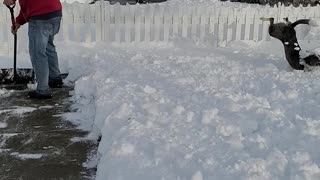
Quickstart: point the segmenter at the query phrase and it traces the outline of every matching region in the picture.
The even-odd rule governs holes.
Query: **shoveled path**
[[[50,100],[31,100],[27,98],[25,90],[15,90],[10,93],[9,97],[0,97],[0,180],[86,180],[93,179],[95,172],[94,168],[88,169],[83,167],[82,163],[86,162],[88,154],[97,148],[95,142],[88,141],[72,142],[71,138],[83,137],[88,133],[77,129],[69,122],[64,120],[59,114],[70,111],[69,91],[73,88],[54,89],[54,98]]]

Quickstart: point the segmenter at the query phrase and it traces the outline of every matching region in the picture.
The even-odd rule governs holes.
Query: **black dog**
[[[308,19],[302,19],[298,20],[293,23],[292,23],[287,19],[289,18],[284,18],[285,22],[278,23],[274,24],[274,18],[261,18],[261,19],[266,21],[270,21],[269,32],[270,36],[280,40],[283,43],[285,51],[286,58],[288,62],[293,69],[300,70],[304,70],[306,66],[320,66],[320,56],[316,54],[311,54],[306,57],[301,57],[300,53],[301,49],[297,40],[296,34],[295,27],[300,24],[306,24],[311,25],[310,20]]]

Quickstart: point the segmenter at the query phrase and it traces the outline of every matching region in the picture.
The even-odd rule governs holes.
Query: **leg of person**
[[[59,32],[61,20],[61,17],[58,17],[50,19],[48,21],[52,26],[52,30],[48,40],[48,44],[47,46],[46,53],[48,57],[49,71],[49,87],[53,88],[57,88],[62,87],[63,83],[62,79],[60,75],[60,71],[59,66],[58,57],[54,43],[54,36]]]
[[[50,24],[49,24],[44,20],[30,20],[29,23],[29,33],[28,31],[29,39],[29,48],[30,56],[35,74],[37,83],[37,87],[36,91],[33,91],[29,93],[29,97],[32,98],[44,99],[53,97],[52,96],[52,91],[49,87],[48,84],[49,74],[48,57],[46,53],[46,50],[48,42],[50,29]]]

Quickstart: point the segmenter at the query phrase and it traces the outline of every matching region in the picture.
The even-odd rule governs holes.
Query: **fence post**
[[[211,12],[209,16],[209,34],[212,36],[215,41],[214,43],[217,45],[218,45],[217,42],[218,37],[217,39],[216,27],[218,27],[218,20],[219,12],[217,8],[215,7],[212,9],[210,9],[210,13]]]
[[[100,1],[96,3],[98,8],[99,9],[95,11],[96,27],[96,41],[98,42],[102,41],[102,31],[103,33],[102,27],[103,29],[102,24],[102,5],[104,2],[105,1],[101,0]]]
[[[73,10],[73,24],[75,36],[75,41],[80,42],[81,42],[81,31],[83,30],[82,25],[83,24],[82,21],[82,17],[81,17],[83,13],[82,10],[83,10],[83,6],[82,5],[81,6],[79,2],[76,2],[72,5],[74,5]]]
[[[169,6],[167,6],[169,5],[165,6],[164,11],[164,31],[163,29],[164,33],[164,42],[168,42],[169,40],[170,32],[170,28],[172,24],[172,12]]]
[[[154,41],[160,41],[160,32],[162,23],[161,22],[162,13],[161,13],[159,4],[156,4],[154,11],[154,27],[155,25],[154,34]]]
[[[221,8],[220,11],[218,21],[218,46],[222,47],[226,46],[226,39],[224,37],[225,29],[224,31],[225,27],[225,23],[226,24],[229,11],[229,8],[223,7],[225,8]]]
[[[151,25],[152,21],[151,18],[151,14],[152,14],[150,5],[148,4],[145,9],[145,13],[144,16],[145,20],[144,24],[145,32],[145,38],[144,38],[146,42],[149,42],[151,39]]]
[[[251,26],[252,23],[253,25],[253,18],[254,14],[252,13],[253,9],[252,10],[251,5],[249,5],[246,10],[245,23],[245,27],[244,34],[245,32],[244,40],[250,40]]]
[[[207,11],[207,8],[205,7],[203,7],[201,8],[199,13],[202,12],[202,14],[200,16],[200,39],[203,40],[205,39],[206,33],[206,26],[208,23],[208,19],[209,19]]]
[[[270,23],[266,21],[262,21],[261,24],[262,22],[262,35],[261,40],[268,40],[269,36],[268,29]],[[268,13],[270,8],[270,7],[268,4],[265,8],[261,9],[260,8],[261,16],[268,18],[269,17],[270,17]],[[268,11],[265,10],[268,9]]]
[[[261,16],[260,13],[260,9],[258,6],[254,12],[253,30],[253,39],[256,43],[259,39],[260,25],[262,25],[262,21],[260,20]]]
[[[85,36],[85,42],[86,44],[90,44],[92,41],[91,33],[92,21],[91,23],[92,19],[92,14],[91,16],[92,10],[93,5],[92,7],[92,5],[88,5],[87,8],[84,9],[84,17],[82,18],[84,18],[83,22],[84,20]]]
[[[176,11],[173,11],[173,38],[177,37],[179,33],[180,20],[179,11],[181,10],[181,6],[179,6],[177,10],[176,8]]]
[[[103,37],[101,37],[104,42],[106,42],[110,41],[110,21],[111,13],[110,15],[110,10],[109,6],[110,7],[109,3],[105,2],[102,4],[101,5],[101,30],[102,28],[101,36]]]
[[[193,36],[193,37],[197,35],[197,29],[199,25],[199,18],[198,11],[198,7],[192,9],[191,20],[191,36]]]
[[[234,25],[236,21],[236,20],[233,8],[229,8],[229,14],[227,20],[227,44],[231,42],[233,38],[233,35]]]
[[[124,20],[125,25],[125,42],[127,43],[131,42],[131,29],[133,22],[133,16],[131,12],[132,10],[130,5],[126,5],[128,6],[124,6],[125,12],[124,11],[125,17],[124,15],[125,21]]]
[[[142,13],[139,12],[142,12],[144,10],[142,6],[140,5],[136,5],[138,10],[134,11],[134,16],[135,32],[135,42],[140,42],[141,40],[141,33],[142,17]]]
[[[190,24],[191,20],[192,17],[190,12],[191,12],[189,7],[187,6],[183,6],[182,10],[181,8],[182,14],[182,37],[186,38],[187,36],[188,38],[188,30],[191,23]]]
[[[115,11],[114,10],[115,22],[115,42],[116,42],[120,43],[121,41],[121,36],[120,31],[121,31],[120,27],[121,13],[122,13],[121,10],[121,6],[118,2],[114,7]]]

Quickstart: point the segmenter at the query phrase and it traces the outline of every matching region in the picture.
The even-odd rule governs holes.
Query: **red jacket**
[[[16,22],[22,25],[29,21],[29,18],[36,15],[40,15],[45,14],[56,11],[62,10],[62,6],[60,2],[60,0],[19,0],[19,2],[21,9],[19,14],[16,19]]]

